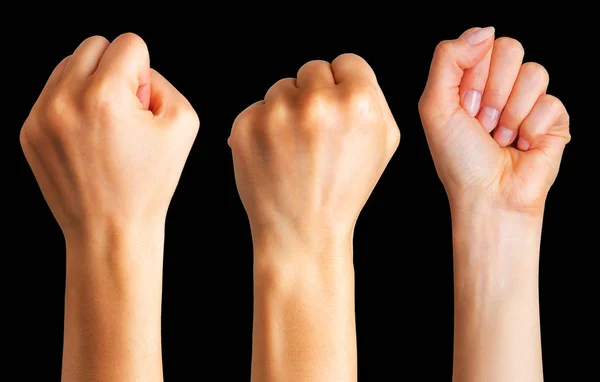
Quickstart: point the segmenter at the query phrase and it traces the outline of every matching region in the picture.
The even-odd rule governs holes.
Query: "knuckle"
[[[339,55],[334,59],[333,63],[339,63],[337,64],[344,63],[353,63],[358,62],[362,63],[366,61],[360,56],[356,54],[352,53],[344,53]]]
[[[248,108],[246,109],[240,113],[238,115],[235,119],[232,126],[234,130],[238,128],[238,126],[243,129],[244,127],[252,125],[254,118],[254,113],[252,108]]]
[[[321,121],[328,116],[331,110],[332,104],[330,97],[322,91],[318,90],[310,90],[299,95],[297,100],[298,108],[297,107],[298,118],[302,125],[312,125],[314,122]]]
[[[391,142],[394,149],[396,149],[399,145],[401,138],[401,134],[400,129],[396,127],[392,127],[391,130],[391,134],[390,132],[389,138]]]
[[[564,105],[560,99],[553,95],[547,94],[544,97],[544,102],[549,106],[550,112],[557,116],[561,116],[560,119],[566,123],[568,123],[570,117]]]
[[[189,102],[178,102],[171,106],[170,112],[173,119],[177,124],[192,125],[199,126],[199,118],[197,114],[194,109]]]
[[[127,47],[131,49],[146,49],[147,47],[145,41],[138,35],[131,32],[127,32],[122,34],[115,39],[115,43],[117,41],[124,44]]]
[[[274,96],[277,96],[277,98],[281,97],[285,92],[287,88],[291,87],[292,83],[293,83],[297,80],[290,78],[283,78],[274,83],[268,90],[265,96],[265,98],[269,97],[270,98],[274,98]]]
[[[41,117],[42,117],[50,132],[54,132],[61,131],[60,128],[64,123],[65,120],[74,114],[74,106],[70,98],[66,94],[57,92],[50,100],[46,106]]]
[[[265,109],[266,117],[266,121],[268,125],[277,124],[281,124],[285,122],[288,118],[290,112],[290,108],[287,99],[283,98],[278,98],[271,101],[266,105]]]
[[[247,125],[246,120],[248,118],[246,113],[242,112],[235,119],[227,141],[229,146],[233,149],[238,147],[241,139],[243,138],[239,135],[243,135]]]
[[[377,118],[381,112],[378,108],[378,104],[372,93],[372,88],[366,84],[362,84],[358,83],[348,88],[344,95],[344,99],[345,105],[353,115],[357,116],[363,120],[371,121]]]
[[[418,101],[418,103],[417,105],[419,114],[423,115],[427,109],[428,107],[428,100],[424,93],[422,93]]]
[[[200,123],[200,119],[195,109],[189,102],[186,101],[181,103],[181,115],[182,121],[187,125],[194,130],[199,130]]]
[[[107,77],[102,77],[94,80],[82,91],[81,100],[83,108],[86,112],[91,112],[112,113],[115,101],[117,98],[115,92],[115,88],[113,85],[111,80]]]
[[[510,94],[510,90],[496,87],[485,88],[485,97],[493,102],[499,103],[499,100],[506,100]]]
[[[538,63],[534,62],[527,62],[522,65],[522,72],[525,76],[529,77],[534,78],[541,83],[547,84],[549,81],[549,76],[548,72],[545,67]]]
[[[232,128],[229,136],[227,142],[231,149],[236,150],[240,147],[240,143],[244,141],[245,129],[242,125],[234,124]]]
[[[25,151],[29,146],[31,141],[30,140],[30,129],[27,124],[28,123],[24,124],[19,133],[19,140],[22,150]]]
[[[548,94],[544,95],[544,101],[548,104],[552,111],[560,111],[563,107],[562,102],[556,96]]]
[[[327,66],[329,66],[329,63],[327,61],[321,60],[313,60],[306,62],[300,69],[299,71],[307,70],[309,69],[322,67]]]
[[[521,43],[517,40],[513,38],[507,37],[500,37],[494,42],[494,47],[498,49],[506,52],[512,55],[519,56],[523,57],[524,53],[524,49]]]
[[[507,109],[503,111],[503,119],[507,121],[508,122],[507,124],[511,126],[516,126],[520,125],[522,121],[524,121],[527,116],[527,114],[511,109]]]
[[[85,41],[84,39],[84,43],[104,44],[108,44],[110,43],[108,39],[106,37],[99,35],[89,36]]]
[[[439,42],[434,51],[434,56],[435,56],[439,59],[443,60],[448,58],[452,56],[453,48],[454,45],[452,40],[444,40],[440,42]]]

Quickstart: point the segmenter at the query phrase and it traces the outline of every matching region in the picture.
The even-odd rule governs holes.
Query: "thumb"
[[[148,110],[150,106],[151,94],[151,71],[149,66],[144,66],[140,71],[138,88],[136,94],[144,109]]]
[[[94,75],[105,80],[113,81],[118,86],[125,86],[137,95],[144,109],[148,109],[150,100],[151,91],[150,86],[151,80],[149,51],[146,44],[142,38],[135,34],[131,33],[124,33],[113,40],[104,53],[99,63]]]
[[[431,64],[428,79],[419,104],[420,111],[424,114],[434,113],[439,116],[440,114],[449,116],[460,108],[459,86],[465,70],[472,68],[484,58],[493,45],[495,28],[491,27],[470,29],[459,38],[454,40],[448,40],[440,42],[435,50]]]
[[[149,105],[148,109],[152,112],[156,121],[163,126],[169,126],[182,124],[190,127],[194,134],[198,131],[199,125],[199,119],[197,114],[193,107],[186,97],[177,90],[167,79],[154,69],[150,69],[149,73],[152,85],[149,91]]]

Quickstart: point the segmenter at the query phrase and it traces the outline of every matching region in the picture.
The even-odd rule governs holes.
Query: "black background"
[[[352,52],[361,55],[372,65],[403,135],[400,146],[363,211],[355,232],[356,293],[360,380],[451,380],[452,363],[452,253],[449,209],[445,193],[437,177],[418,116],[417,102],[425,82],[433,49],[440,40],[455,38],[469,27],[495,25],[497,36],[511,36],[523,42],[526,60],[542,63],[550,73],[549,93],[559,96],[571,114],[573,140],[565,151],[561,171],[548,197],[541,248],[540,291],[544,368],[546,381],[578,381],[596,373],[591,351],[598,319],[591,265],[598,253],[595,237],[583,232],[597,230],[592,183],[598,165],[583,159],[583,144],[598,127],[597,118],[586,120],[584,102],[596,69],[584,50],[594,50],[595,39],[580,25],[566,27],[564,17],[462,17],[439,10],[434,19],[406,14],[401,18],[382,19],[390,10],[378,9],[379,16],[325,16],[316,11],[305,19],[291,12],[262,20],[248,14],[240,21],[206,12],[192,21],[167,18],[157,8],[151,18],[88,20],[88,16],[23,20],[5,39],[7,73],[4,136],[9,155],[5,162],[15,177],[2,188],[16,194],[7,202],[8,228],[3,230],[3,272],[5,281],[3,310],[8,356],[3,370],[18,373],[11,380],[55,381],[60,378],[64,297],[64,239],[43,199],[19,147],[18,132],[53,67],[85,38],[97,33],[111,39],[126,31],[138,33],[149,46],[151,64],[175,85],[195,107],[201,119],[201,127],[170,208],[166,230],[163,323],[165,381],[199,380],[246,381],[250,376],[252,312],[252,248],[248,222],[235,187],[230,150],[226,142],[233,119],[249,104],[261,99],[269,87],[280,78],[294,76],[300,66],[311,59],[333,60],[339,53]]]

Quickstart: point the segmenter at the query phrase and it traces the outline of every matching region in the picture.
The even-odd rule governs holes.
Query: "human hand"
[[[187,157],[199,128],[199,120],[192,106],[167,80],[149,66],[149,54],[143,39],[129,32],[120,36],[110,43],[104,38],[96,36],[86,39],[71,56],[66,57],[53,71],[21,130],[20,139],[22,148],[45,198],[66,237],[80,235],[99,226],[139,224],[163,221]]]
[[[311,61],[300,68],[296,78],[282,79],[270,88],[262,101],[255,103],[242,112],[235,121],[228,142],[232,149],[236,181],[241,199],[249,217],[254,239],[259,241],[263,234],[272,237],[281,235],[305,242],[319,232],[329,236],[332,232],[350,234],[359,214],[399,143],[400,133],[371,68],[361,57],[351,54],[343,54],[330,63],[322,61]]]
[[[547,194],[557,175],[564,148],[570,139],[569,116],[560,100],[546,93],[549,79],[547,71],[541,65],[531,62],[522,64],[524,49],[517,40],[503,37],[494,41],[494,28],[471,28],[458,39],[440,42],[435,51],[426,87],[419,102],[419,111],[438,174],[446,189],[451,205],[458,207],[482,202],[487,206],[513,212],[541,215]]]

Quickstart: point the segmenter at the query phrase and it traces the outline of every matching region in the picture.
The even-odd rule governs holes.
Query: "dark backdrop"
[[[250,380],[252,305],[252,248],[248,222],[235,187],[230,150],[226,143],[232,121],[247,105],[262,98],[267,89],[279,78],[293,76],[301,65],[311,59],[333,60],[340,53],[353,52],[363,56],[373,67],[402,133],[401,145],[360,216],[355,235],[356,293],[360,381],[399,380],[451,381],[453,316],[451,227],[447,199],[432,162],[417,111],[417,103],[427,75],[433,49],[439,40],[455,38],[471,26],[496,26],[497,35],[519,38],[526,50],[525,59],[546,65],[551,77],[549,92],[561,98],[572,116],[572,141],[565,151],[562,168],[548,198],[541,249],[540,290],[544,365],[546,380],[576,381],[596,370],[588,349],[598,319],[591,263],[598,252],[594,237],[584,234],[584,228],[598,230],[591,184],[599,163],[584,161],[582,145],[597,126],[597,118],[585,120],[583,102],[595,69],[581,49],[593,49],[591,33],[576,27],[566,29],[560,17],[461,17],[438,14],[437,21],[406,15],[398,19],[326,17],[316,13],[305,19],[289,14],[261,21],[247,15],[243,22],[206,13],[193,22],[164,17],[157,8],[153,17],[118,22],[111,18],[101,21],[72,18],[25,19],[6,39],[4,64],[8,66],[4,116],[8,115],[3,141],[10,149],[5,164],[16,177],[2,188],[17,195],[6,202],[11,215],[2,239],[3,276],[5,281],[3,310],[9,355],[3,369],[19,374],[9,380],[59,381],[61,362],[64,288],[64,239],[41,195],[19,147],[18,132],[53,67],[87,37],[98,33],[110,39],[126,31],[136,32],[148,43],[152,65],[172,82],[197,108],[202,125],[170,208],[166,230],[163,327],[165,381],[203,380],[230,381]],[[393,12],[381,8],[380,17]]]

